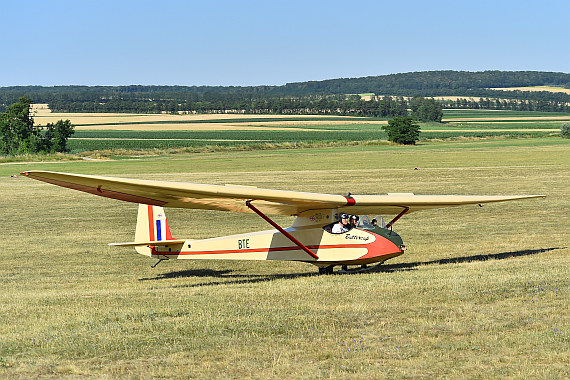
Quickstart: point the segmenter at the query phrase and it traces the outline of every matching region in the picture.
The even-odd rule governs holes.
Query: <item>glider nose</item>
[[[388,240],[391,242],[402,251],[406,250],[405,249],[405,246],[402,239],[400,235],[395,232],[391,230],[379,228],[376,228],[373,232]]]

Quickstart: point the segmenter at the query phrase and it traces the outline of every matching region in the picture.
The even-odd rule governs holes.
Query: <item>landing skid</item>
[[[329,274],[333,274],[334,272],[334,266],[332,265],[324,267],[320,267],[318,268],[319,272],[319,275],[324,275],[324,274],[328,275]]]
[[[384,263],[382,262],[378,263],[378,264],[370,266],[366,265],[362,265],[354,268],[349,268],[345,266],[343,266],[341,270],[338,271],[339,274],[341,274],[364,273],[374,271],[375,268],[379,267]]]
[[[336,272],[336,274],[342,274],[363,273],[370,272],[381,266],[384,263],[382,262],[371,266],[365,265],[361,265],[354,268],[350,268],[349,269],[347,265],[343,265],[341,269]],[[334,269],[334,265],[323,267],[319,267],[319,275],[328,274],[335,274]]]

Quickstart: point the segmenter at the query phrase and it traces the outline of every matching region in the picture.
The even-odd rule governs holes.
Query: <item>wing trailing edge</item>
[[[342,195],[268,189],[233,185],[229,186],[133,179],[43,171],[27,171],[20,174],[30,178],[100,196],[129,202],[166,207],[215,210],[239,212],[253,212],[245,203],[249,201],[265,214],[290,215],[298,215],[304,211],[313,210],[338,209],[349,213],[366,214],[397,214],[407,208],[410,212],[428,209],[509,201],[545,197],[545,195],[415,195],[411,193],[396,193],[384,195]]]

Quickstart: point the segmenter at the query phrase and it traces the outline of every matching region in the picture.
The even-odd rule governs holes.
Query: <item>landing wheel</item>
[[[332,265],[325,267],[319,267],[319,273],[320,275],[327,274],[333,274],[334,268],[334,266]]]

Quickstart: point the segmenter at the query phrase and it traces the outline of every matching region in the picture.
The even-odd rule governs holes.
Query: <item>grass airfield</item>
[[[569,317],[570,141],[557,138],[540,138],[450,142],[425,142],[412,148],[387,145],[260,151],[236,151],[115,160],[0,164],[1,207],[5,217],[4,238],[0,243],[0,377],[195,378],[569,378]],[[155,262],[128,249],[106,247],[107,243],[133,240],[137,205],[110,200],[11,175],[27,169],[49,170],[219,184],[239,184],[270,188],[318,192],[368,194],[409,191],[418,194],[547,194],[547,198],[498,204],[427,211],[409,214],[394,224],[409,249],[404,255],[387,262],[383,270],[364,274],[318,276],[310,264],[287,262],[171,261],[149,268]],[[271,228],[256,215],[166,209],[174,237],[202,238]],[[292,217],[277,217],[279,224],[290,225]]]

